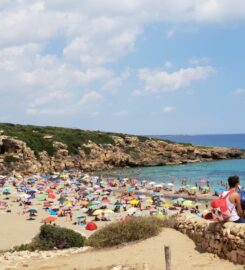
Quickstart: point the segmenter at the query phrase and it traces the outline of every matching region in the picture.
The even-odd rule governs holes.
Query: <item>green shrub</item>
[[[169,227],[170,223],[164,219],[160,219],[153,217],[132,217],[125,221],[114,223],[108,225],[91,235],[88,239],[86,244],[93,247],[97,248],[110,247],[129,242],[146,239],[155,236],[160,232],[162,227]]]
[[[64,228],[58,226],[48,225],[42,225],[40,228],[40,232],[37,236],[33,238],[32,242],[29,244],[23,244],[14,248],[15,251],[26,250],[34,251],[35,250],[51,250],[55,248],[60,249],[64,249],[74,247],[82,247],[84,246],[85,238],[78,233],[70,229]]]
[[[16,162],[17,160],[15,157],[11,156],[5,156],[4,158],[4,162],[9,163]]]

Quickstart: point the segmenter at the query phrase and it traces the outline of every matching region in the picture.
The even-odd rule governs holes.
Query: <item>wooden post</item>
[[[169,246],[164,246],[165,256],[166,269],[165,267],[166,270],[171,270],[171,250]]]

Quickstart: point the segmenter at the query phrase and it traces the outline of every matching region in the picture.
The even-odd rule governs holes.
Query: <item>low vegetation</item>
[[[90,236],[87,241],[86,244],[93,247],[98,248],[110,247],[134,241],[142,240],[158,235],[163,227],[169,227],[173,228],[175,223],[175,217],[171,217],[163,219],[159,219],[154,217],[132,217],[127,220],[120,222],[110,224],[101,229]]]
[[[13,163],[17,161],[17,159],[13,156],[7,155],[9,156],[5,156],[4,158],[4,162],[9,163]]]
[[[32,242],[28,244],[23,244],[19,246],[14,247],[14,251],[18,251],[27,250],[31,251],[40,250],[52,250],[55,248],[59,249],[63,249],[75,247],[83,247],[85,242],[85,238],[78,233],[70,229],[64,228],[58,226],[48,225],[42,225],[40,228],[40,232],[37,236],[33,238]]]
[[[69,154],[78,154],[79,148],[80,146],[84,150],[84,145],[91,141],[91,142],[102,145],[108,144],[115,145],[115,143],[112,136],[117,136],[123,138],[130,135],[126,134],[96,131],[92,131],[76,129],[68,128],[45,126],[22,125],[16,124],[4,123],[0,123],[0,128],[1,134],[13,137],[23,141],[34,151],[37,156],[39,152],[43,151],[47,151],[51,155],[55,152],[55,148],[53,146],[53,142],[56,141],[66,144],[68,148]],[[150,138],[145,136],[137,136],[140,142],[144,142]],[[167,140],[159,139],[155,138],[151,138],[153,140],[158,140],[165,141],[171,144],[175,144],[177,143]],[[125,150],[132,153],[136,150],[132,148],[130,148]],[[182,144],[185,145],[191,145],[189,144]],[[86,150],[86,154],[89,152]]]

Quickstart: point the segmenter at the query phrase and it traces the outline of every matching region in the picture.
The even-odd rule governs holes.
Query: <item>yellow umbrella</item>
[[[103,214],[102,213],[106,214],[110,214],[115,213],[110,209],[101,210],[103,209],[97,209],[99,210],[95,210],[93,214],[95,216]]]
[[[152,202],[153,204],[153,200],[150,198],[146,200],[146,202],[151,204]]]
[[[190,207],[188,206],[193,206],[193,202],[189,200],[187,200],[183,202],[182,205],[185,206]]]
[[[191,190],[197,190],[197,188],[198,187],[194,186],[189,189]]]
[[[162,219],[166,217],[167,216],[161,213],[159,213],[154,216],[160,219]]]
[[[103,210],[99,209],[97,211],[96,209],[93,213],[94,216],[101,215],[103,212]]]
[[[132,205],[136,205],[140,202],[137,200],[132,200],[128,202]]]
[[[169,207],[173,204],[169,203],[165,203],[164,202],[163,207]]]
[[[113,214],[114,212],[110,209],[105,209],[103,212],[106,214]]]

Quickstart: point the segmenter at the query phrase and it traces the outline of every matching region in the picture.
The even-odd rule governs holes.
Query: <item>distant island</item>
[[[216,160],[245,158],[245,151],[237,149],[232,149],[220,147],[206,147],[194,146],[188,143],[178,143],[164,139],[159,139],[150,137],[108,132],[94,131],[66,128],[46,126],[45,127],[29,125],[22,125],[6,123],[0,124],[0,168],[2,173],[17,172],[27,173],[61,171],[65,169],[73,169],[75,168],[86,171],[97,170],[107,170],[117,168],[148,166],[158,166],[182,164]]]

